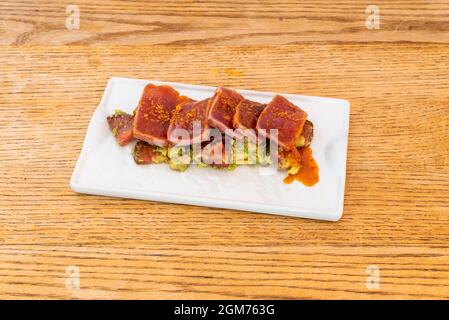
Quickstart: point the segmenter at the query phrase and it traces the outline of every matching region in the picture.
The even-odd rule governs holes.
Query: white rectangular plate
[[[349,103],[345,100],[284,94],[286,98],[306,111],[314,125],[313,154],[319,166],[320,181],[314,187],[306,187],[296,181],[290,184],[282,183],[286,173],[270,169],[271,175],[259,166],[242,166],[231,172],[206,168],[198,168],[192,165],[188,170],[182,173],[170,170],[167,165],[135,165],[131,152],[134,142],[124,147],[118,146],[113,137],[107,124],[106,117],[118,109],[131,113],[137,105],[144,87],[148,83],[171,85],[182,94],[197,100],[212,96],[216,88],[176,83],[118,78],[110,78],[100,104],[92,116],[81,153],[73,173],[70,183],[72,189],[77,192],[91,194],[215,207],[291,216],[336,221],[342,216],[343,210],[349,119]],[[275,93],[240,90],[236,90],[248,99],[264,103],[269,102]]]

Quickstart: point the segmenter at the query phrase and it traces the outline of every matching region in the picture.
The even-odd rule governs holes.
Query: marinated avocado
[[[168,162],[167,152],[166,148],[162,148],[157,146],[151,145],[142,141],[137,142],[132,151],[132,155],[134,159],[137,164],[153,164],[164,163]]]
[[[182,147],[170,147],[168,150],[169,165],[170,169],[181,172],[185,171],[188,167],[191,162],[191,151],[190,146],[184,146]]]

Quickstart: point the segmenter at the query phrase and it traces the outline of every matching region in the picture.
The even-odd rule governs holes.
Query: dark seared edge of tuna
[[[306,121],[304,125],[303,130],[300,137],[297,140],[296,147],[306,147],[310,145],[312,141],[313,137],[313,124],[311,121],[307,120]]]

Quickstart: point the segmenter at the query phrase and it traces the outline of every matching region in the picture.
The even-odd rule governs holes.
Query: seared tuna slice
[[[194,143],[198,143],[207,138],[207,130],[209,127],[207,123],[207,115],[209,99],[205,99],[197,102],[188,102],[178,105],[172,117],[168,131],[168,141],[174,144],[182,145],[186,145]],[[176,130],[182,129],[190,135],[187,136],[180,136],[176,134]],[[194,125],[198,126],[194,131]]]
[[[134,135],[136,138],[158,146],[165,147],[168,143],[167,136],[167,132],[172,115],[177,105],[190,100],[190,99],[184,96],[180,96],[176,90],[169,86],[164,85],[158,86],[148,84],[144,89],[138,106],[135,113],[134,130]]]
[[[223,87],[219,87],[214,95],[211,99],[208,109],[208,124],[212,127],[217,129],[223,132],[227,129],[233,129],[233,119],[236,109],[237,105],[244,99],[240,94],[233,90]]]
[[[236,112],[234,116],[233,121],[234,128],[239,129],[255,129],[260,114],[266,106],[266,105],[256,102],[245,99],[238,104],[236,108]]]
[[[233,124],[235,129],[238,129],[234,133],[234,137],[241,139],[244,137],[248,137],[254,141],[256,137],[256,133],[255,128],[260,114],[267,105],[245,99],[238,104],[236,108],[236,112],[233,119]]]
[[[117,109],[114,114],[107,117],[107,121],[115,139],[117,143],[121,146],[128,144],[133,138],[133,132],[134,116],[123,112]]]
[[[305,122],[307,117],[307,113],[287,100],[287,99],[277,94],[261,113],[257,122],[256,129],[263,129],[262,131],[258,131],[259,134],[265,135],[272,140],[277,140],[278,145],[287,150],[294,148],[299,137],[301,136]],[[270,129],[277,129],[277,139],[270,137]]]
[[[152,145],[149,144],[143,141],[138,141],[134,147],[132,154],[134,159],[137,164],[147,164],[160,163],[164,163],[168,161],[167,153],[167,149]]]

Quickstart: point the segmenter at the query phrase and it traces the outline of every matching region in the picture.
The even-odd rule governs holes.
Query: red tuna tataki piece
[[[260,114],[266,106],[266,104],[263,104],[246,99],[244,99],[237,105],[235,114],[233,118],[233,125],[236,130],[234,134],[235,138],[242,138],[245,136],[255,139],[256,138],[256,134],[255,130],[258,118],[259,118]]]
[[[208,106],[210,98],[195,102],[197,101],[188,102],[178,105],[172,117],[168,131],[168,141],[172,143],[185,145],[199,142],[205,139],[207,135],[207,131],[209,128],[207,121],[207,116]],[[184,137],[182,138],[175,135],[175,129],[184,129],[189,133],[189,137]],[[199,132],[195,132],[196,136],[194,136],[194,123],[201,125],[201,129]]]
[[[233,121],[234,128],[239,129],[255,129],[256,127],[257,121],[261,113],[266,106],[265,104],[260,103],[248,100],[249,99],[244,99],[237,105],[236,110]]]
[[[107,117],[107,121],[115,139],[117,143],[121,146],[128,144],[133,138],[133,134],[134,116],[118,110],[114,114]]]
[[[164,147],[168,144],[167,133],[171,118],[176,106],[187,101],[191,100],[184,96],[180,96],[176,90],[169,86],[164,85],[156,86],[152,84],[148,84],[144,89],[138,106],[135,113],[134,130],[134,135],[136,138],[158,146]]]
[[[287,100],[287,99],[277,94],[261,113],[257,122],[256,128],[266,130],[258,132],[259,133],[265,135],[272,140],[277,140],[270,136],[270,129],[278,129],[278,134],[277,141],[278,145],[290,151],[296,145],[297,139],[301,136],[305,122],[307,117],[307,113]]]
[[[216,91],[209,104],[208,111],[208,124],[212,127],[217,129],[223,133],[226,129],[233,129],[233,119],[236,109],[237,105],[244,99],[240,94],[233,90],[223,87],[219,87]]]

